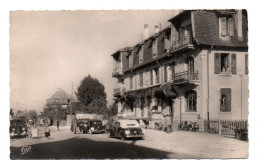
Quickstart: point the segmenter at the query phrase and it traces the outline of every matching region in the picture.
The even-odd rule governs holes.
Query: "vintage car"
[[[89,119],[78,119],[77,122],[78,128],[79,126],[79,131],[83,133],[87,133],[89,129],[88,125]]]
[[[109,133],[110,128],[115,125],[115,122],[119,121],[117,120],[127,119],[125,117],[121,116],[113,116],[109,118],[107,122],[104,126],[105,126],[105,132],[108,133]]]
[[[98,133],[105,133],[105,127],[103,126],[101,121],[99,120],[89,120],[87,126],[88,132],[89,134]]]
[[[129,138],[142,139],[144,138],[144,134],[145,132],[140,128],[139,124],[136,120],[132,120],[120,119],[122,120],[117,120],[111,127],[109,130],[108,135],[109,133],[109,137],[113,137],[120,138],[122,140],[128,139]]]
[[[26,137],[28,135],[27,132],[27,127],[26,122],[22,119],[13,119],[15,120],[10,120],[10,136],[11,138],[16,137],[23,137],[21,136]]]

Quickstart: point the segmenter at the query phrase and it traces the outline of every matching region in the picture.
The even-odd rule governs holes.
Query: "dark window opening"
[[[197,110],[197,92],[193,90],[189,90],[191,91],[187,91],[185,95],[187,104],[186,105],[186,112],[196,112]]]

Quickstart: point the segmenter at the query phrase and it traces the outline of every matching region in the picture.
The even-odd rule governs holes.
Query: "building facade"
[[[170,19],[171,25],[163,29],[158,25],[154,25],[154,32],[150,37],[147,25],[144,26],[144,40],[132,47],[127,47],[119,50],[112,54],[114,61],[114,66],[112,76],[118,80],[117,86],[114,90],[114,96],[118,105],[118,112],[124,114],[142,119],[156,120],[161,119],[166,115],[171,116],[174,128],[182,121],[197,121],[202,127],[204,119],[239,120],[243,120],[248,118],[248,98],[249,94],[248,85],[248,59],[247,14],[246,10],[185,10]]]

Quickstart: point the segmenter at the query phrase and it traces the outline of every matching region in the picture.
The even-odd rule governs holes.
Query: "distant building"
[[[208,118],[225,120],[236,119],[248,119],[248,70],[248,29],[247,14],[246,10],[186,10],[170,19],[171,25],[163,29],[159,25],[155,25],[153,34],[150,37],[147,25],[144,26],[144,35],[145,39],[134,46],[121,49],[112,54],[114,61],[113,71],[112,76],[118,80],[117,86],[114,90],[114,96],[118,105],[118,112],[145,119],[148,118],[160,119],[162,114],[169,114],[172,118],[173,123],[175,128],[182,120],[197,121],[203,126],[203,121]]]
[[[66,113],[68,114],[70,113],[69,108],[66,107],[73,102],[75,102],[75,99],[70,95],[68,93],[61,89],[58,90],[60,91],[55,92],[52,96],[52,97],[46,100],[46,106],[56,107],[61,106],[65,109],[66,109]],[[72,116],[66,116],[66,125],[70,125]],[[51,124],[55,123],[57,121],[55,120],[51,120]]]

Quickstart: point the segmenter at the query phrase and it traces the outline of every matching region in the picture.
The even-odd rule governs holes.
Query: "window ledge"
[[[218,75],[223,76],[232,76],[232,73],[230,72],[222,72]]]
[[[224,112],[226,111],[220,111],[219,114],[232,114],[232,112],[230,111]]]
[[[196,112],[185,112],[187,111],[183,112],[183,114],[188,115],[197,115],[198,114],[197,110]]]

